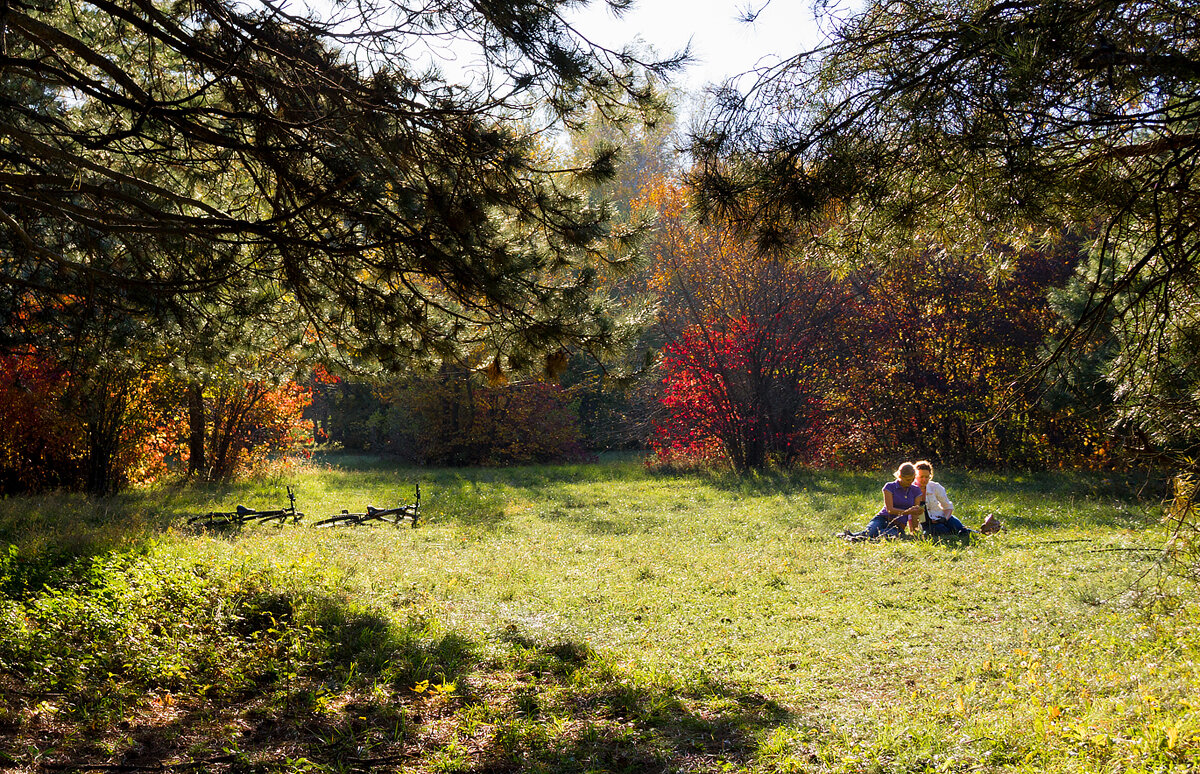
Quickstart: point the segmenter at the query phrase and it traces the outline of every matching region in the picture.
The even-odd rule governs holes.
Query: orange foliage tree
[[[217,384],[204,391],[208,429],[205,440],[205,467],[202,473],[211,480],[226,481],[253,470],[274,454],[293,453],[302,448],[311,440],[311,423],[304,419],[304,411],[312,402],[311,389],[289,381],[278,385],[262,380],[238,380]]]
[[[126,485],[152,482],[164,473],[179,441],[175,424],[180,414],[172,404],[169,380],[151,368],[124,363],[92,363],[85,375],[69,364],[32,348],[21,353],[0,357],[0,492],[33,491],[56,487],[79,488],[95,494],[108,494]]]
[[[0,493],[32,491],[58,487],[81,489],[96,494],[107,494],[126,486],[152,483],[179,466],[186,454],[189,420],[183,384],[160,367],[132,362],[90,362],[87,371],[31,348],[20,353],[0,356]],[[306,444],[311,436],[302,413],[310,401],[310,390],[288,381],[277,385],[258,380],[229,380],[209,389],[205,395],[208,423],[204,436],[206,464],[204,475],[222,481],[252,470],[272,454],[292,452]]]

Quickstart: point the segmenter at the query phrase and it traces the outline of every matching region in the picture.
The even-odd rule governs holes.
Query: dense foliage
[[[271,383],[260,378],[230,379],[208,386],[190,385],[145,365],[93,364],[87,372],[68,362],[33,350],[0,357],[0,492],[8,493],[60,487],[107,495],[125,485],[150,483],[171,472],[224,481],[261,468],[269,457],[300,452],[311,440],[311,427],[302,417],[311,397],[308,389],[291,382]]]
[[[817,460],[829,415],[824,404],[849,387],[854,315],[852,294],[824,275],[781,262],[760,259],[730,232],[692,227],[687,218],[683,191],[660,177],[646,188],[638,204],[658,210],[659,231],[651,246],[652,286],[663,300],[659,327],[665,337],[663,413],[653,442],[661,455],[708,455],[719,450],[740,470],[764,467],[770,460],[784,464]]]
[[[1070,278],[1079,255],[1069,244],[1056,250],[1027,250],[1011,257],[1010,271],[996,279],[979,267],[935,251],[909,252],[904,263],[891,270],[859,269],[840,277],[803,262],[762,257],[730,228],[697,225],[690,219],[684,190],[661,179],[645,189],[640,204],[657,210],[660,226],[651,244],[652,285],[662,298],[659,329],[664,334],[662,407],[652,441],[660,459],[726,458],[739,470],[800,462],[808,464],[883,463],[911,455],[965,464],[1027,467],[1104,463],[1117,444],[1096,412],[1104,402],[1051,402],[1021,381],[1061,319],[1046,302],[1047,294]]]
[[[276,2],[97,3],[18,0],[0,12],[0,355],[53,361],[66,377],[12,409],[28,415],[9,430],[4,462],[24,486],[78,485],[100,494],[151,475],[154,459],[126,459],[142,443],[131,436],[175,423],[176,402],[158,394],[149,403],[172,416],[139,418],[146,389],[186,392],[189,472],[223,480],[250,463],[247,450],[279,446],[261,433],[263,399],[319,359],[355,373],[462,365],[485,359],[504,373],[536,373],[567,346],[600,358],[619,350],[638,329],[639,311],[621,309],[598,285],[598,273],[622,270],[638,229],[613,226],[606,205],[588,200],[583,184],[612,174],[612,149],[601,148],[577,163],[564,162],[542,136],[553,123],[574,125],[593,108],[622,119],[655,114],[661,101],[652,85],[676,64],[594,47],[562,21],[565,3],[493,2],[388,3],[297,15]],[[426,64],[453,45],[478,54],[471,87],[456,86]],[[47,424],[44,440],[28,436],[51,406],[83,432],[74,450]]]
[[[380,385],[361,384],[325,377],[316,381],[311,415],[317,425],[321,441],[336,444],[345,449],[381,453],[406,462],[435,465],[507,465],[572,460],[586,457],[578,415],[571,409],[569,394],[555,382],[489,383],[481,374],[462,369],[443,368],[437,375],[404,379]]]
[[[874,0],[832,22],[827,44],[763,70],[750,91],[722,90],[692,145],[698,162],[692,174],[703,213],[738,224],[765,251],[799,245],[820,247],[825,258],[841,265],[901,261],[913,248],[983,258],[1002,273],[1010,255],[1046,241],[1079,240],[1089,259],[1081,263],[1072,328],[1059,337],[1050,359],[1066,366],[1100,334],[1115,342],[1100,370],[1119,400],[1111,416],[1165,445],[1193,446],[1199,441],[1196,404],[1198,301],[1194,279],[1200,255],[1195,183],[1200,150],[1200,43],[1193,32],[1199,20],[1195,3],[1115,0],[973,0]]]
[[[66,376],[42,359],[26,355],[4,355],[0,360],[0,457],[0,486],[6,492],[24,488],[44,488],[79,479],[79,449],[75,446],[79,442],[69,418],[56,411],[57,403],[65,388]]]
[[[597,100],[616,110],[649,110],[654,98],[645,81],[671,66],[641,61],[631,53],[595,50],[560,21],[561,3],[451,1],[409,8],[403,2],[326,20],[291,15],[282,4],[58,2],[10,2],[2,18],[5,52],[0,91],[5,110],[0,126],[0,314],[10,339],[33,335],[15,324],[24,310],[70,294],[153,323],[164,334],[201,343],[213,360],[241,344],[245,318],[340,357],[393,365],[452,358],[479,346],[522,363],[567,343],[605,349],[621,336],[612,311],[595,292],[595,263],[622,260],[603,208],[591,207],[573,186],[597,169],[551,173],[558,166],[538,142],[540,110],[568,120]],[[455,39],[480,54],[481,88],[457,87],[408,63],[414,47],[434,49]]]

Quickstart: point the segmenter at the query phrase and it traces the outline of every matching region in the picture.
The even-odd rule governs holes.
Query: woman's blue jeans
[[[868,538],[885,537],[897,537],[902,534],[902,529],[899,525],[903,524],[904,517],[891,517],[887,515],[881,514],[873,518],[867,525],[866,531]]]
[[[951,535],[967,535],[971,533],[971,530],[955,517],[951,516],[946,518],[938,520],[929,520],[925,522],[924,527],[925,533],[932,536]]]

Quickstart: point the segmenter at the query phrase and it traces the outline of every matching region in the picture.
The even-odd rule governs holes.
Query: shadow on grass
[[[322,599],[314,616],[301,616],[295,599],[267,595],[256,601],[257,616],[242,616],[238,625],[248,644],[264,642],[255,632],[293,627],[320,636],[289,668],[275,670],[236,690],[196,685],[173,691],[147,684],[140,699],[120,711],[101,716],[48,710],[49,705],[69,706],[71,696],[8,693],[0,728],[0,763],[26,771],[183,767],[215,772],[336,771],[400,771],[418,764],[440,770],[495,772],[535,769],[568,772],[604,769],[615,772],[724,771],[752,763],[764,731],[788,721],[782,707],[758,694],[706,679],[684,687],[663,679],[648,679],[614,668],[582,641],[540,643],[510,629],[496,638],[490,658],[481,661],[482,645],[455,634],[431,635],[422,620],[400,625],[372,611]],[[17,683],[0,671],[0,687]]]
[[[179,520],[174,502],[146,498],[145,493],[129,493],[101,499],[91,499],[80,493],[57,493],[10,497],[0,500],[0,594],[16,597],[41,589],[49,583],[62,584],[87,574],[92,560],[119,553],[143,554],[167,526]]]
[[[428,622],[414,618],[401,625],[372,609],[341,600],[263,585],[258,575],[242,586],[212,586],[210,603],[178,614],[168,608],[156,610],[151,626],[143,627],[138,615],[120,622],[122,599],[96,578],[63,592],[47,590],[40,596],[60,603],[70,595],[71,622],[61,625],[54,616],[26,619],[24,627],[53,631],[57,644],[51,654],[8,632],[0,638],[0,768],[34,771],[155,768],[178,763],[208,771],[294,771],[298,760],[307,759],[337,771],[378,751],[399,760],[407,755],[423,722],[413,685],[454,685],[478,662],[478,645],[457,633],[439,633]],[[167,669],[120,667],[141,649],[169,650],[172,640],[180,644]],[[194,577],[192,569],[171,566],[145,576],[166,579],[164,587],[172,588],[171,573]],[[89,629],[124,626],[97,640],[87,637]],[[44,600],[28,598],[26,609],[32,616]],[[75,668],[90,662],[100,663],[100,669]],[[125,581],[107,575],[118,587]]]
[[[288,505],[286,484],[279,482],[265,483],[260,481],[234,484],[202,484],[174,483],[149,489],[129,490],[108,497],[96,498],[73,492],[56,492],[0,498],[0,544],[14,545],[25,558],[41,558],[53,565],[64,565],[68,560],[104,556],[114,552],[140,552],[169,529],[235,537],[243,529],[237,526],[211,529],[188,525],[187,518],[213,511],[234,511],[239,504],[262,509],[284,508]],[[246,529],[278,526],[250,524]]]
[[[479,739],[466,771],[513,771],[529,769],[566,772],[604,770],[619,772],[725,771],[751,764],[764,731],[787,722],[788,712],[765,696],[706,678],[684,687],[665,679],[649,680],[612,668],[585,643],[570,641],[542,644],[509,629],[503,637],[512,646],[501,669],[508,678],[501,691],[482,696],[494,710],[492,730]]]
[[[694,475],[716,489],[732,493],[754,496],[768,496],[777,495],[792,496],[804,492],[816,495],[868,495],[873,497],[891,477],[883,471],[876,475],[870,473],[823,470],[799,469],[791,471],[780,471],[752,472],[740,475],[731,471],[719,471],[700,473]],[[666,473],[659,475],[674,475]]]
[[[591,535],[600,536],[623,535],[653,531],[660,521],[644,513],[639,514],[636,520],[621,518],[606,508],[605,503],[573,504],[568,500],[541,513],[541,517],[548,522],[562,522]]]

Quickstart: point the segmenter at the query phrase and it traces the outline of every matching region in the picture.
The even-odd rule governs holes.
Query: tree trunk
[[[205,436],[206,422],[203,391],[203,386],[197,382],[188,383],[187,395],[189,430],[189,452],[188,475],[202,477],[206,472],[205,445]]]
[[[92,387],[84,402],[84,419],[87,454],[85,462],[85,491],[90,495],[103,496],[115,493],[120,484],[117,467],[117,459],[120,449],[120,436],[127,406],[123,385],[119,388],[109,390],[107,379]]]

